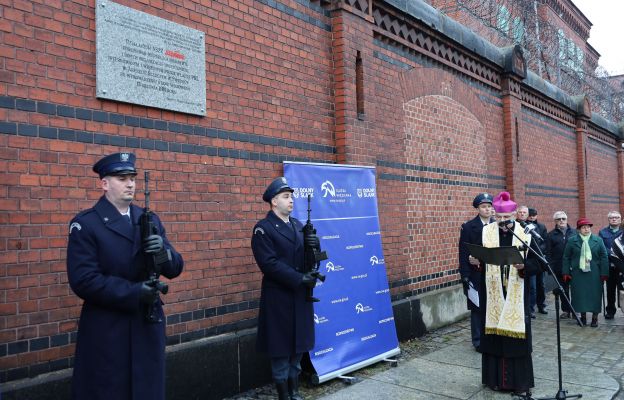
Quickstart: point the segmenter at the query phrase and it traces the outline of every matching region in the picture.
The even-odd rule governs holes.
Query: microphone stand
[[[511,229],[506,225],[507,229],[531,252],[546,266],[553,277],[557,286],[553,291],[555,298],[557,350],[558,378],[558,391],[554,397],[539,398],[535,400],[561,400],[575,398],[581,398],[583,394],[568,395],[566,390],[562,388],[561,346],[560,333],[560,318],[559,313],[560,301],[560,297],[563,296],[564,300],[567,301],[571,311],[571,315],[574,315],[578,325],[582,327],[583,325],[572,306],[570,301],[557,278],[552,268],[544,256],[539,246],[536,246],[539,253],[530,246],[515,233],[513,228]],[[531,400],[530,394],[526,395],[522,395],[512,394],[512,396],[522,398],[525,400]],[[539,240],[533,235],[531,235],[533,240]],[[545,239],[541,237],[542,241]]]

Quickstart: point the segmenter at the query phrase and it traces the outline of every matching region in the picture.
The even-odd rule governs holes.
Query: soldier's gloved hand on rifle
[[[163,238],[159,235],[154,234],[149,236],[143,240],[143,249],[145,253],[150,254],[155,254],[159,252],[163,249]]]
[[[315,249],[320,249],[320,241],[317,235],[305,235],[304,238],[304,245],[307,246],[311,247]]]
[[[152,282],[148,281],[143,281],[141,285],[139,298],[141,303],[150,305],[154,303],[158,297],[158,290]]]
[[[314,288],[316,285],[317,277],[315,273],[313,272],[308,272],[303,274],[302,283],[304,285],[310,288]]]

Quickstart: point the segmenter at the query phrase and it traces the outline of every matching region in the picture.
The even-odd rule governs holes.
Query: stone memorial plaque
[[[96,97],[101,98],[154,107],[198,115],[206,116],[205,44],[204,33],[170,21],[106,0],[96,0]]]

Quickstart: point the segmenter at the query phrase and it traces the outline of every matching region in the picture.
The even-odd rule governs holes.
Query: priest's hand
[[[478,259],[470,255],[469,256],[469,263],[474,266],[479,266],[480,262]]]
[[[514,264],[513,267],[519,270],[523,270],[525,266],[523,265],[525,264]]]

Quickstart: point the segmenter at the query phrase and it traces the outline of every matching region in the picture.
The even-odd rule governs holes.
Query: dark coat
[[[561,275],[563,259],[563,254],[567,243],[569,239],[577,235],[577,231],[569,226],[565,234],[557,228],[554,229],[548,233],[547,244],[547,259],[556,275]]]
[[[478,214],[475,218],[464,223],[461,227],[459,242],[458,246],[459,250],[459,271],[463,283],[468,279],[473,285],[475,290],[479,290],[481,283],[481,276],[482,274],[477,267],[470,264],[469,259],[470,254],[468,248],[465,244],[466,243],[482,245],[482,238],[483,224]],[[480,309],[467,299],[467,308],[474,311]]]
[[[306,301],[306,289],[302,282],[304,265],[303,226],[297,219],[290,217],[290,224],[286,224],[270,210],[265,219],[259,221],[254,227],[251,242],[252,250],[256,261],[263,274],[259,314],[257,340],[257,351],[268,353],[272,357],[282,357],[311,350],[314,345],[314,313],[312,303]],[[295,231],[290,225],[294,225]]]
[[[601,310],[602,290],[603,286],[601,278],[606,278],[609,274],[609,265],[607,252],[602,239],[592,233],[588,241],[592,256],[590,267],[591,271],[587,272],[582,271],[579,269],[582,240],[579,235],[569,239],[564,252],[562,273],[573,276],[570,282],[572,305],[576,312],[588,312],[599,313]]]
[[[542,253],[545,257],[547,250],[547,244],[548,232],[546,226],[536,220],[528,223],[536,225],[535,233],[536,231],[542,239],[542,241],[536,238],[532,239],[537,242]]]
[[[524,274],[529,275],[536,275],[547,269],[547,268],[539,259],[536,254],[543,255],[546,259],[547,249],[547,240],[548,234],[547,229],[544,224],[535,221],[526,223],[528,224],[532,224],[536,226],[533,232],[537,233],[541,239],[541,240],[535,236],[531,235],[531,248],[536,252],[529,251],[525,262],[526,266]]]
[[[623,234],[621,228],[614,232],[611,230],[609,226],[608,226],[601,229],[598,236],[602,239],[606,249],[608,250],[611,249],[614,240]]]
[[[165,320],[161,304],[158,305],[157,313],[163,318],[161,323],[148,323],[145,319],[145,308],[139,303],[140,281],[146,280],[140,234],[139,219],[143,212],[142,208],[131,205],[132,228],[107,198],[102,197],[93,208],[81,212],[71,220],[67,253],[67,270],[71,289],[84,301],[79,322],[72,382],[72,399],[164,399],[165,365]],[[165,248],[170,249],[173,261],[161,271],[168,278],[174,278],[181,273],[184,261],[167,240],[165,231],[158,217],[154,214],[154,223],[163,239]]]

